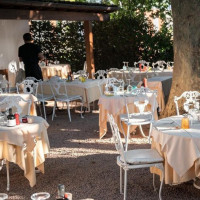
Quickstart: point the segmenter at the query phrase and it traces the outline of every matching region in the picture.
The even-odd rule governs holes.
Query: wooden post
[[[93,39],[92,26],[90,21],[84,21],[84,28],[85,38],[86,54],[87,71],[89,74],[89,78],[92,78],[92,74],[95,73],[94,57],[93,52]]]

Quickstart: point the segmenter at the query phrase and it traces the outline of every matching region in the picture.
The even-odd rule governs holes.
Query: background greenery
[[[128,61],[131,67],[135,61],[144,60],[151,62],[159,60],[172,61],[173,59],[173,53],[172,28],[170,4],[168,0],[126,0],[118,1],[120,0],[106,1],[107,0],[101,2],[108,4],[113,3],[120,7],[119,11],[111,14],[111,20],[104,22],[93,22],[94,46],[94,57],[96,70],[101,69],[118,68],[122,68],[123,61]],[[31,21],[31,29],[35,42],[40,45],[45,55],[48,59],[53,61],[58,60],[62,63],[70,63],[73,71],[76,71],[83,68],[85,59],[86,61],[83,22],[78,22],[58,21],[53,23],[49,21]],[[152,18],[159,17],[163,22],[162,27],[159,31],[155,30],[152,23],[147,16],[147,12]]]

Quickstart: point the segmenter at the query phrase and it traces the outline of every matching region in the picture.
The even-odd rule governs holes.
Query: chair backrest
[[[1,101],[0,102],[0,110],[1,112],[9,109],[10,108],[14,108],[18,114],[21,114],[22,112],[22,107],[20,106],[20,102],[22,101],[28,103],[28,110],[27,114],[30,115],[30,111],[31,101],[30,99],[28,100],[23,99],[21,96],[7,96]]]
[[[2,80],[0,80],[0,87],[3,93],[10,93],[10,85],[9,81],[8,81],[4,79]]]
[[[96,74],[97,78],[98,79],[104,79],[107,77],[104,75],[107,75],[107,72],[104,70],[98,70],[95,74],[94,72],[94,77]]]
[[[133,103],[138,108],[139,112],[139,114],[143,115],[147,113],[152,113],[152,119],[154,119],[154,114],[156,107],[155,109],[156,103],[157,91],[155,90],[151,90],[148,88],[141,87],[134,90],[134,92],[136,95],[136,97]],[[129,116],[131,113],[129,110],[127,101],[125,98],[126,104],[126,109],[128,116],[128,121],[130,118],[130,116]],[[145,108],[149,105],[151,106],[150,111],[145,111]],[[151,97],[151,101],[150,103],[150,99]]]
[[[32,80],[25,80],[20,83],[17,83],[16,85],[17,89],[17,93],[19,93],[20,89],[22,89],[23,93],[28,94],[32,94],[36,96],[37,96],[38,84],[39,83]]]
[[[149,63],[151,63],[144,60],[141,60],[137,62],[134,62],[135,69],[138,68],[139,68],[140,71],[144,70],[147,71],[149,70]]]
[[[106,91],[111,91],[109,90],[116,91],[117,91],[119,86],[122,85],[123,89],[124,87],[124,81],[121,79],[119,80],[113,77],[114,78],[107,78],[105,88]]]
[[[185,102],[183,104],[183,108],[185,112],[187,112],[191,109],[189,108],[194,108],[199,110],[200,106],[199,105],[199,101],[198,96],[199,98],[200,94],[198,91],[186,91],[184,92],[183,92],[181,96],[177,97],[176,95],[174,98],[174,100],[176,108],[177,115],[180,115],[179,110],[178,100],[182,99],[180,98],[185,98]]]
[[[80,78],[78,77],[80,76],[84,77],[88,79],[89,75],[89,73],[84,70],[80,70],[76,72],[73,72],[74,79]]]
[[[169,62],[171,61],[167,62],[167,66],[171,68],[172,70],[174,66],[174,62]]]
[[[110,125],[113,137],[113,141],[114,139],[116,149],[120,155],[122,160],[123,160],[125,164],[127,164],[125,158],[124,153],[124,149],[123,145],[119,131],[119,129],[117,125],[114,120],[113,116],[108,114],[108,118]]]
[[[57,77],[51,77],[49,80],[50,85],[52,93],[53,93],[54,97],[58,96],[59,95],[65,95],[67,98],[67,94],[66,81],[61,79]],[[64,90],[61,91],[61,90],[64,86]]]
[[[160,71],[164,71],[165,68],[167,68],[167,63],[165,61],[161,60],[153,63],[152,64],[154,71],[159,70]]]
[[[32,81],[37,82],[41,81],[41,79],[39,80],[34,77],[26,77],[25,81],[26,80],[34,80]]]
[[[8,71],[11,73],[16,74],[17,70],[17,65],[16,61],[11,61],[8,65]]]

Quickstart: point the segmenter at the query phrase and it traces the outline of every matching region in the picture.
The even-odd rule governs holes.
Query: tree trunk
[[[171,116],[176,114],[174,100],[174,96],[179,96],[185,91],[195,91],[193,90],[200,91],[200,0],[171,0],[172,8],[173,21],[173,25],[174,35],[173,33],[174,41],[174,67],[172,85],[167,105],[163,113],[163,117]]]

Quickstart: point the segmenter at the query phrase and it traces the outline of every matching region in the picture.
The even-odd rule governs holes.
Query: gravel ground
[[[83,120],[80,118],[79,114],[72,112],[72,123],[69,122],[67,112],[66,110],[56,111],[57,116],[52,123],[51,116],[48,116],[48,121],[50,125],[48,132],[51,148],[49,157],[45,160],[45,174],[37,173],[37,185],[31,188],[27,179],[24,177],[23,172],[17,165],[10,163],[10,175],[11,191],[7,193],[6,190],[6,173],[5,166],[0,173],[0,192],[9,194],[9,199],[22,199],[29,200],[32,193],[45,191],[51,194],[51,200],[54,200],[57,192],[57,184],[64,184],[67,192],[71,192],[73,195],[73,200],[87,199],[96,200],[122,200],[124,196],[119,194],[119,168],[116,162],[117,153],[115,149],[114,144],[111,139],[111,134],[110,129],[104,138],[99,140],[98,111],[91,113],[86,113]],[[127,200],[154,200],[158,199],[158,192],[154,192],[152,182],[152,174],[150,173],[148,168],[144,169],[129,170],[128,174]],[[185,200],[200,199],[200,191],[194,188],[191,181],[186,183],[174,186],[164,185],[162,194],[163,200],[176,200],[181,199]],[[142,138],[137,130],[136,135],[132,135],[131,143],[128,149],[147,148],[151,146],[147,143],[147,139]],[[159,178],[156,176],[156,183],[159,187]]]

